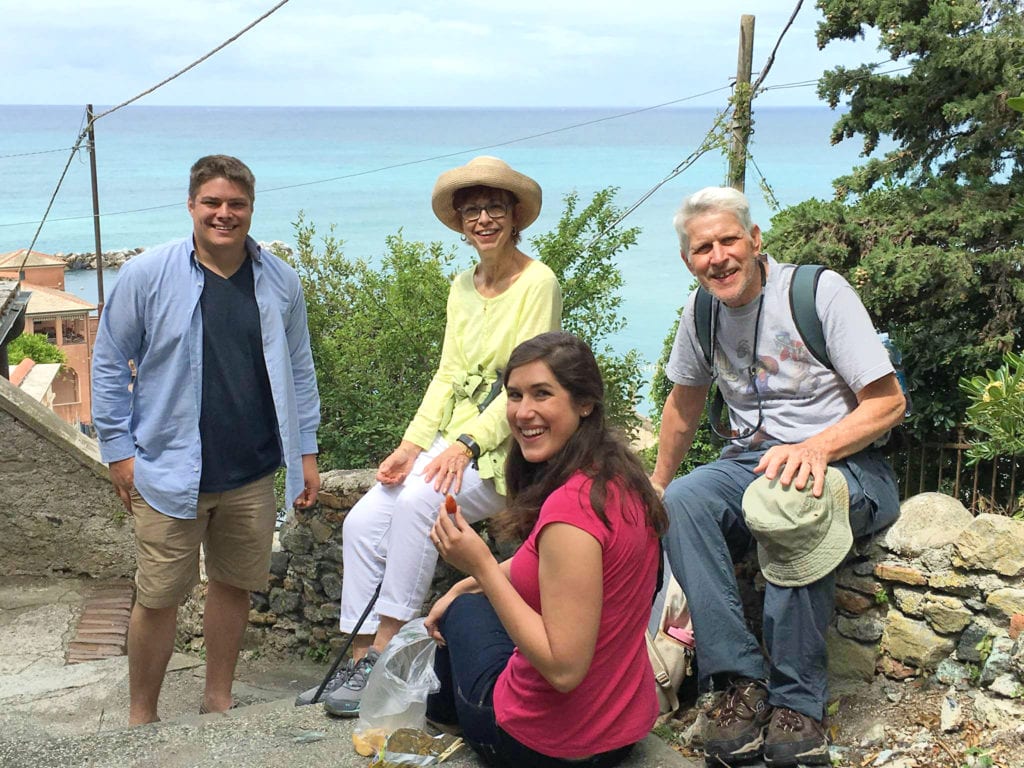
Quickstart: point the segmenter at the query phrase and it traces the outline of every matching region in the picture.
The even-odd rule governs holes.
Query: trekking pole
[[[379,582],[371,598],[339,652],[333,663],[320,685],[310,703],[314,704],[318,703],[323,692],[330,681],[366,619],[373,608],[381,590],[382,582]]]

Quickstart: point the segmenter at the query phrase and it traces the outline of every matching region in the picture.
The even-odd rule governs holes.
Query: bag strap
[[[790,286],[789,297],[791,312],[798,332],[806,348],[816,360],[830,370],[835,370],[828,354],[821,321],[816,308],[816,292],[821,275],[828,269],[821,265],[797,265]]]
[[[714,300],[709,292],[701,286],[698,286],[696,295],[694,317],[696,334],[706,363],[710,366],[711,362],[712,305]]]

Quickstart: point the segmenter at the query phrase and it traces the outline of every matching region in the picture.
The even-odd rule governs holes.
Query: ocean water
[[[294,241],[293,223],[300,211],[324,233],[332,224],[348,255],[374,260],[384,252],[385,237],[401,230],[406,238],[458,245],[468,266],[474,253],[432,216],[429,193],[438,174],[481,154],[497,155],[541,183],[545,203],[540,219],[523,234],[527,253],[529,236],[553,229],[562,211],[564,195],[576,190],[584,204],[599,188],[617,186],[616,204],[626,209],[662,180],[698,147],[716,117],[712,108],[661,109],[625,115],[617,109],[449,109],[132,107],[102,118],[95,126],[103,250],[154,245],[189,233],[191,223],[185,208],[188,168],[202,154],[225,153],[241,157],[253,170],[258,182],[252,235],[260,240]],[[641,228],[638,244],[619,258],[625,281],[621,309],[628,326],[611,340],[616,349],[637,349],[652,368],[692,284],[680,259],[671,217],[683,196],[703,186],[723,183],[727,165],[721,154],[712,151],[656,192],[622,224]],[[0,253],[30,246],[84,121],[84,106],[0,106]],[[825,107],[757,109],[751,156],[784,207],[812,197],[831,197],[831,181],[859,162],[857,141],[830,146],[829,134],[836,115]],[[48,253],[94,250],[88,155],[81,151],[72,161],[34,248]],[[757,172],[748,165],[747,187],[755,221],[769,229],[772,211],[760,192]],[[96,300],[93,272],[68,274],[68,291]],[[107,291],[117,275],[106,273]]]

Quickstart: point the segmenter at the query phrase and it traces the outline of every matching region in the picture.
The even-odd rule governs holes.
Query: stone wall
[[[939,493],[925,493],[903,502],[900,521],[869,541],[860,541],[837,575],[836,613],[828,633],[830,676],[834,681],[849,678],[871,681],[878,673],[895,679],[928,676],[958,688],[982,688],[1005,708],[1017,708],[1015,700],[1024,697],[1024,521],[993,515],[972,516],[957,500]],[[280,532],[281,549],[273,554],[271,589],[255,596],[250,618],[263,646],[305,652],[337,647],[345,638],[337,628],[342,575],[341,533],[345,515],[373,482],[373,470],[325,472],[319,506],[306,512],[296,511]],[[764,586],[753,559],[736,567],[748,612],[756,631],[760,626],[759,586]],[[424,609],[459,576],[441,561]]]
[[[1024,522],[987,513],[974,518],[957,500],[939,493],[924,493],[904,501],[900,520],[874,541],[862,546],[838,574],[837,611],[829,636],[830,672],[833,677],[858,677],[869,681],[877,671],[897,680],[931,674],[939,681],[963,689],[977,686],[1008,700],[1024,697]]]
[[[111,487],[106,466],[99,459],[98,445],[6,381],[0,378],[0,525],[0,575],[66,575],[102,578],[130,577],[135,573],[133,529]]]

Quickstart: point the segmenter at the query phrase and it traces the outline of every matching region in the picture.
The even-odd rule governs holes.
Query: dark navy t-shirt
[[[200,302],[203,321],[203,371],[200,431],[202,454],[201,492],[219,492],[237,488],[262,477],[281,465],[281,453],[275,409],[265,363],[258,306],[255,297],[252,261],[249,257],[230,278],[225,279],[203,266],[205,280]]]

